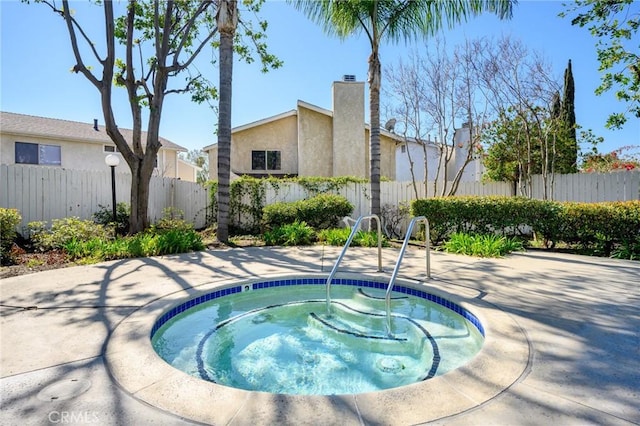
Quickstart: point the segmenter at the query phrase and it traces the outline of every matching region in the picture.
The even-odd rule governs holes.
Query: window
[[[113,153],[115,152],[119,153],[120,151],[118,148],[118,147],[110,145],[105,145],[104,148],[104,152]]]
[[[252,151],[252,170],[281,170],[281,151]]]
[[[404,153],[406,152],[406,145],[402,145],[401,148],[401,152]]]
[[[20,164],[60,165],[61,165],[61,147],[54,145],[48,145],[32,143],[16,142],[15,145],[15,163]]]

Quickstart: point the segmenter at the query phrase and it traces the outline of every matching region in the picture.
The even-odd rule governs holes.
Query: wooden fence
[[[88,219],[103,206],[111,208],[112,198],[111,175],[110,171],[93,171],[73,170],[51,167],[16,165],[0,165],[0,207],[19,209],[22,216],[21,231],[32,221],[43,221],[74,216],[83,219]],[[162,217],[165,208],[174,207],[184,211],[186,220],[194,223],[196,227],[203,227],[206,222],[206,207],[208,203],[208,191],[200,185],[171,178],[153,177],[150,183],[149,216],[152,223]],[[116,202],[130,202],[131,174],[116,173]]]
[[[110,171],[91,171],[69,170],[60,168],[22,165],[0,165],[0,207],[17,208],[23,217],[21,228],[31,221],[42,221],[73,216],[88,219],[103,206],[111,207],[111,180]],[[547,180],[548,192],[557,201],[572,201],[589,202],[634,200],[640,198],[640,171],[626,171],[616,173],[594,174],[555,175]],[[152,222],[162,218],[164,208],[173,207],[183,210],[186,219],[199,228],[206,226],[206,212],[209,198],[208,191],[198,184],[169,178],[153,177],[150,184],[149,216]],[[381,182],[381,206],[412,202],[416,196],[411,182]],[[480,182],[465,182],[460,184],[456,195],[513,195],[513,185],[501,182],[484,183]],[[368,184],[351,184],[334,192],[346,197],[354,206],[353,217],[369,213],[370,191]],[[266,204],[281,201],[293,201],[306,198],[310,195],[301,185],[290,183],[280,183],[277,190],[270,185],[265,188]],[[130,196],[131,174],[116,173],[117,202],[129,202]],[[542,176],[534,176],[532,183],[533,198],[543,198],[544,189]],[[433,197],[433,184],[429,183],[426,194],[424,185],[417,184],[418,198]]]
[[[547,198],[559,201],[594,202],[640,200],[640,171],[622,171],[610,173],[584,173],[564,175],[552,175],[547,180]],[[544,199],[544,181],[541,175],[534,175],[532,181],[532,198]]]

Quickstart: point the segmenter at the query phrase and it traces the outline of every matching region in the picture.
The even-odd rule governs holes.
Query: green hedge
[[[602,251],[604,255],[609,255],[617,245],[628,246],[636,244],[640,239],[640,201],[592,203],[560,202],[528,199],[520,197],[454,197],[423,199],[415,200],[411,205],[412,216],[425,216],[429,219],[432,243],[439,244],[452,234],[460,232],[484,234],[495,233],[507,236],[518,236],[527,230],[531,230],[549,246],[562,242]]]
[[[345,197],[331,194],[322,194],[309,199],[292,202],[280,202],[268,205],[263,208],[263,226],[267,229],[272,229],[296,222],[303,222],[315,229],[325,229],[333,227],[337,225],[340,219],[351,214],[354,208]]]

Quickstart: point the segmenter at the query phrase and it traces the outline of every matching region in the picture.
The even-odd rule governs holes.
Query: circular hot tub
[[[339,273],[333,281],[330,313],[326,311],[324,293],[325,273],[216,282],[166,295],[142,307],[121,321],[109,338],[104,358],[112,379],[126,392],[143,402],[181,418],[208,424],[297,424],[316,418],[327,424],[360,424],[369,420],[390,424],[408,424],[428,422],[476,408],[497,396],[519,380],[529,363],[529,345],[524,331],[510,316],[485,300],[479,291],[440,282],[438,288],[419,281],[397,279],[391,301],[391,334],[386,331],[382,295],[388,281],[384,276]],[[339,380],[366,383],[366,387],[329,387],[308,378],[322,372],[350,371],[354,376],[344,376]],[[469,337],[471,342],[464,358],[451,357],[448,345]],[[257,385],[278,377],[295,384],[293,390],[280,387],[269,389]],[[322,350],[305,346],[299,338],[289,339],[293,327],[313,342],[326,344]],[[293,325],[287,322],[294,317],[304,318]],[[362,380],[372,375],[378,378]]]
[[[482,324],[474,314],[445,298],[404,285],[396,285],[391,295],[390,331],[386,324],[385,301],[385,282],[371,279],[335,279],[332,283],[333,292],[331,305],[326,310],[325,279],[319,278],[290,277],[286,279],[272,279],[210,292],[187,300],[165,312],[154,325],[151,338],[154,349],[169,364],[193,376],[212,382],[241,389],[293,395],[322,395],[353,394],[383,390],[426,380],[451,371],[465,364],[478,353],[484,340]]]

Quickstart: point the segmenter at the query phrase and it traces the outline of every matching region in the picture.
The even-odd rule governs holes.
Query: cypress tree
[[[567,130],[566,146],[562,149],[563,155],[562,163],[563,167],[558,171],[562,173],[573,173],[577,172],[577,152],[578,150],[576,134],[576,123],[574,98],[575,88],[572,71],[571,60],[569,60],[564,75],[564,90],[562,102],[562,110],[563,120]]]

